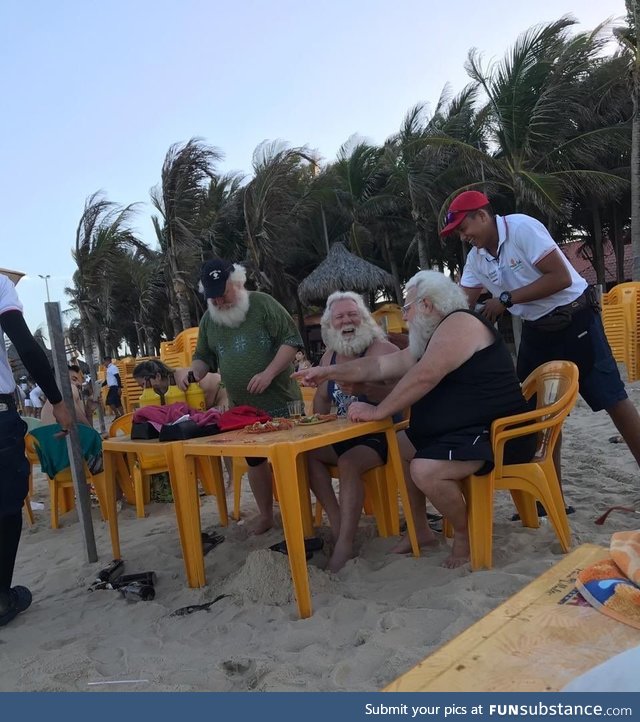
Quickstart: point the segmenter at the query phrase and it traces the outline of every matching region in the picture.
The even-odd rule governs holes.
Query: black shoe
[[[32,604],[32,595],[29,589],[23,586],[16,586],[10,589],[6,598],[6,602],[0,602],[0,626],[4,626],[14,619],[20,613],[26,610]]]
[[[540,501],[536,501],[537,512],[539,517],[546,517],[548,513]],[[568,515],[575,513],[575,508],[569,505],[565,507],[565,513]],[[517,512],[511,517],[511,521],[520,521],[520,516]]]

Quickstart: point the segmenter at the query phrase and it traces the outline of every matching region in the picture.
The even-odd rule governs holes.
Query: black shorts
[[[106,398],[106,405],[114,407],[121,407],[121,400],[118,387],[116,386],[110,386]]]
[[[411,429],[406,430],[408,437],[416,449],[414,458],[459,461],[484,461],[483,466],[475,473],[480,476],[488,473],[494,468],[494,456],[490,438],[490,430],[486,427],[469,427],[464,429],[457,430],[430,437],[421,437],[411,434]],[[508,464],[525,463],[531,460],[535,453],[537,445],[537,434],[532,434],[509,441],[505,446],[504,463]]]
[[[351,449],[359,446],[363,446],[371,448],[377,453],[381,460],[383,465],[387,463],[387,454],[388,448],[385,434],[371,434],[373,435],[354,438],[333,444],[332,447],[338,457]]]
[[[27,425],[19,416],[13,404],[8,404],[10,408],[4,411],[0,411],[0,516],[12,515],[20,512],[28,491],[28,482],[30,465],[25,455],[25,446],[24,437],[27,431]]]
[[[566,330],[549,332],[533,328],[524,321],[517,363],[517,373],[520,380],[524,381],[527,376],[543,363],[555,360],[568,360],[575,363],[579,370],[579,389],[582,396],[593,411],[605,410],[628,397],[607,340],[599,312],[589,306],[574,314],[570,325]]]

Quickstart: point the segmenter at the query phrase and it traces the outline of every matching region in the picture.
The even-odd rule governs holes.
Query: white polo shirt
[[[15,310],[22,312],[23,308],[16,292],[14,284],[7,276],[0,274],[0,315],[8,311]],[[4,334],[0,331],[0,394],[10,394],[14,392],[15,387],[15,383],[8,360],[4,340]]]
[[[514,291],[532,283],[544,274],[535,266],[550,253],[556,251],[569,272],[572,282],[570,286],[548,297],[521,304],[515,304],[508,310],[512,314],[530,321],[540,318],[558,307],[572,302],[582,294],[588,285],[569,262],[543,224],[534,218],[524,214],[514,214],[503,217],[496,216],[498,239],[497,257],[493,257],[486,249],[472,248],[467,257],[460,283],[463,288],[486,288],[496,298],[504,291]]]
[[[118,387],[118,384],[116,376],[119,374],[119,370],[117,366],[112,362],[106,367],[106,375],[107,385],[110,387]]]

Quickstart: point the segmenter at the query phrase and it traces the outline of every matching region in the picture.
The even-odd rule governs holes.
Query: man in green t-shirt
[[[201,289],[207,299],[208,309],[200,321],[198,341],[191,365],[176,381],[182,388],[186,387],[186,372],[192,370],[197,381],[210,371],[219,370],[228,395],[230,406],[249,405],[263,409],[273,416],[288,416],[287,402],[302,399],[298,383],[291,378],[295,355],[302,342],[294,321],[286,310],[272,296],[259,292],[250,292],[245,289],[246,273],[243,267],[223,259],[213,259],[205,263],[201,270]],[[259,516],[252,529],[254,535],[263,533],[273,526],[273,509],[272,480],[269,466],[264,459],[246,459],[250,467],[248,477],[258,506]]]

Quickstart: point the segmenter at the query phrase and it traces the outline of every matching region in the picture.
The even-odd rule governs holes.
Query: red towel
[[[248,425],[258,422],[262,423],[271,420],[272,417],[263,410],[251,406],[243,405],[234,407],[223,413],[217,423],[221,431],[226,431],[243,428]]]

